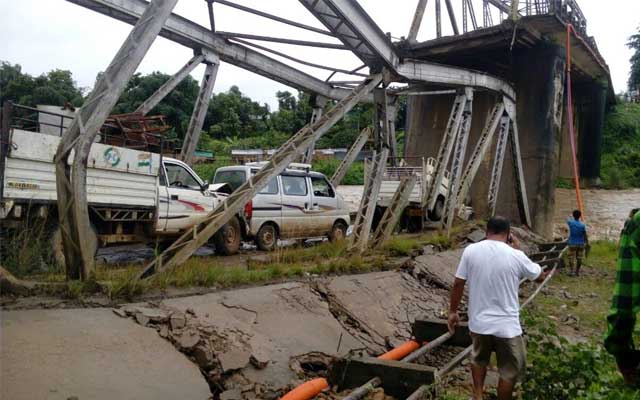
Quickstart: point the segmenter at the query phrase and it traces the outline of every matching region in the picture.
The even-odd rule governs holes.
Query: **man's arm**
[[[450,333],[454,333],[455,329],[459,322],[458,308],[462,298],[464,291],[466,280],[456,277],[451,292],[449,312],[448,319],[448,326]]]

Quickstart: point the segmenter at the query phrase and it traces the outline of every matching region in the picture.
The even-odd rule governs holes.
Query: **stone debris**
[[[170,317],[169,322],[171,329],[171,330],[175,330],[184,328],[186,324],[186,317],[184,314],[180,313],[172,313]]]
[[[208,346],[204,345],[199,345],[194,348],[193,355],[196,362],[200,367],[206,370],[210,369],[214,366],[215,362],[215,357],[212,350]]]
[[[250,362],[254,367],[258,369],[262,369],[267,367],[270,361],[266,355],[262,351],[258,350],[258,351],[254,350],[251,355],[250,358]]]
[[[200,341],[200,337],[197,332],[191,331],[186,331],[181,334],[177,340],[177,344],[182,351],[188,352],[192,351],[195,347]]]
[[[117,315],[123,318],[127,318],[128,316],[126,312],[122,309],[118,308],[113,308],[112,311]]]
[[[232,389],[224,391],[220,394],[219,399],[222,400],[243,400],[243,396],[241,391],[238,389]]]
[[[486,234],[484,230],[477,229],[466,235],[466,239],[473,243],[476,243],[482,241],[486,236]]]
[[[218,353],[217,356],[221,367],[224,373],[244,368],[250,361],[251,353],[243,349],[232,348],[227,351],[222,353]]]
[[[138,323],[139,324],[143,326],[147,326],[147,325],[150,321],[150,320],[146,315],[141,312],[136,312],[135,317],[135,318]]]

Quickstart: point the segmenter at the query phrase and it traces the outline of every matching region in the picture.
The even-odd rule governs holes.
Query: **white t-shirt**
[[[540,266],[529,259],[522,251],[514,249],[504,242],[492,240],[485,240],[468,246],[464,251],[456,274],[457,278],[466,280],[469,287],[469,303],[468,307],[469,323],[469,329],[474,333],[497,336],[503,338],[512,338],[522,334],[519,318],[519,301],[518,296],[519,282],[524,278],[533,280],[539,276],[542,270]]]

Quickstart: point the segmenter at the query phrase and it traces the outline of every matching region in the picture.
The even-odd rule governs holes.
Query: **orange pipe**
[[[306,382],[300,385],[282,397],[281,400],[306,400],[311,399],[317,395],[325,389],[329,387],[328,381],[324,378],[317,378]]]
[[[284,395],[280,400],[310,400],[324,390],[330,386],[325,378],[318,378],[306,382],[293,389],[293,390]],[[378,359],[387,360],[400,360],[417,349],[421,346],[418,342],[411,340],[377,357]]]
[[[410,340],[384,354],[380,355],[377,359],[386,360],[399,360],[403,358],[407,355],[420,348],[420,344],[416,341]]]

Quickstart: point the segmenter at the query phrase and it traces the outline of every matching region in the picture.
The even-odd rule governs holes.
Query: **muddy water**
[[[624,222],[632,208],[640,207],[640,189],[631,189],[627,190],[582,190],[585,218],[588,226],[590,239],[595,240],[603,239],[612,240],[617,240]],[[574,189],[556,189],[556,207],[554,217],[554,236],[566,236],[566,220],[576,206],[576,197]]]
[[[595,240],[605,239],[612,240],[617,240],[624,221],[632,208],[640,207],[640,189],[630,189],[628,190],[583,190],[583,200],[585,208],[585,215],[589,229],[590,239]],[[554,218],[554,236],[563,237],[567,235],[565,222],[567,218],[576,207],[575,191],[571,189],[556,189],[556,208]],[[360,200],[362,194],[363,186],[339,186],[338,191],[344,198],[350,211],[357,211]]]

